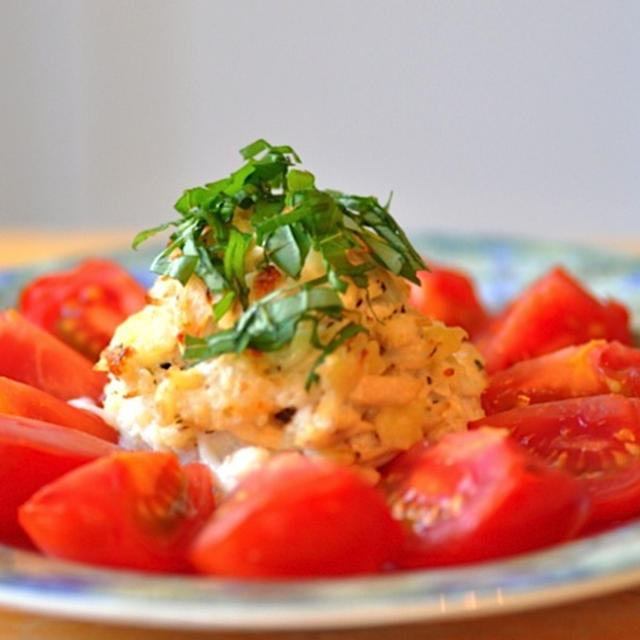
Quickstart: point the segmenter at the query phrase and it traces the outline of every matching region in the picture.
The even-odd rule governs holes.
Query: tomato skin
[[[87,434],[64,427],[22,417],[0,415],[0,542],[20,546],[32,546],[18,522],[17,515],[18,507],[30,497],[35,491],[69,471],[97,458],[111,453],[117,449],[114,445]]]
[[[459,326],[465,329],[472,338],[487,324],[488,314],[480,302],[471,279],[465,273],[453,269],[435,265],[429,261],[429,270],[418,271],[417,275],[420,281],[420,286],[410,282],[410,294],[409,303],[417,310],[426,315],[437,319],[449,326]]]
[[[590,504],[585,489],[570,475],[550,467],[521,448],[502,431],[485,429],[480,431],[451,433],[435,444],[419,443],[392,461],[383,472],[383,487],[387,492],[394,516],[406,523],[408,531],[398,563],[401,567],[410,568],[453,565],[507,556],[547,546],[570,538],[578,532],[587,518]]]
[[[214,507],[211,476],[199,466],[182,469],[173,453],[146,452],[118,452],[77,469],[40,489],[19,510],[20,522],[38,548],[49,555],[76,561],[116,568],[130,568],[153,572],[190,572],[190,566],[185,553],[193,538],[209,517]]]
[[[488,415],[505,411],[516,407],[568,398],[603,394],[614,392],[629,396],[640,396],[640,350],[626,346],[616,341],[594,340],[582,345],[567,347],[552,353],[516,363],[510,367],[496,372],[490,378],[489,385],[482,397],[483,408]]]
[[[476,345],[484,356],[487,371],[491,373],[506,368],[519,361],[535,357],[572,345],[581,344],[593,339],[617,340],[625,344],[632,344],[628,310],[615,301],[601,303],[589,293],[562,268],[556,267],[535,282],[493,320],[483,332],[477,336]]]
[[[470,430],[488,426],[508,429],[515,440],[540,457],[576,476],[591,495],[592,506],[589,527],[597,528],[640,515],[640,399],[610,394],[581,398],[574,398],[517,408],[480,419],[469,424]]]
[[[8,378],[0,376],[0,414],[19,416],[38,420],[78,430],[114,443],[118,441],[118,432],[98,416],[74,407],[63,401],[43,391]]]
[[[19,309],[24,317],[51,333],[93,361],[97,359],[100,353],[108,344],[116,328],[124,319],[144,306],[146,300],[144,288],[115,262],[108,260],[89,259],[66,271],[44,275],[36,279],[24,288],[20,296]]]
[[[196,539],[190,554],[194,565],[202,573],[245,578],[279,578],[358,574],[378,571],[390,560],[401,538],[400,526],[392,519],[382,494],[352,470],[326,461],[285,454],[274,459],[262,468],[245,477],[233,494],[222,504],[211,521]]]
[[[105,374],[94,371],[91,362],[42,329],[31,323],[14,310],[0,311],[0,376],[4,376],[35,387],[63,400],[81,397],[88,397],[96,401],[101,397],[107,378]]]

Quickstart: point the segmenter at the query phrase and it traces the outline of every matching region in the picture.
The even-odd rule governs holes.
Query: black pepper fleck
[[[275,419],[282,423],[288,423],[292,419],[295,414],[297,410],[295,407],[287,407],[274,414]]]

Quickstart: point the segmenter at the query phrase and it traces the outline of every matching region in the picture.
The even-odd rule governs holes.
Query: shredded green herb
[[[199,276],[216,296],[213,312],[216,320],[220,320],[237,302],[243,310],[233,327],[202,338],[187,336],[184,356],[187,362],[195,363],[226,353],[241,353],[247,346],[265,352],[281,349],[292,341],[301,322],[310,322],[313,326],[311,344],[321,352],[307,380],[307,387],[317,380],[316,369],[330,353],[365,328],[350,321],[325,342],[320,341],[317,329],[320,322],[326,319],[343,320],[343,307],[339,296],[351,282],[365,290],[368,285],[368,273],[378,265],[417,284],[416,272],[426,266],[388,211],[389,203],[381,205],[375,197],[364,197],[316,188],[314,174],[293,167],[301,161],[291,146],[273,146],[261,138],[240,150],[246,163],[227,178],[186,190],[174,206],[181,218],[139,233],[133,241],[134,249],[150,237],[169,228],[173,229],[167,246],[153,261],[151,268],[155,273],[172,277],[185,284],[193,274]],[[255,245],[263,247],[265,264],[274,266],[295,281],[294,285],[276,291],[251,304],[244,271],[247,253]],[[312,248],[321,255],[327,276],[307,283],[298,282],[305,261]],[[244,212],[254,230],[252,235],[234,226],[234,213]],[[359,259],[356,265],[349,259],[349,251],[357,251]]]

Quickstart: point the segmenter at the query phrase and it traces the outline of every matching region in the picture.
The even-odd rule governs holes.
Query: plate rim
[[[640,520],[614,530],[509,559],[441,569],[428,569],[367,576],[313,580],[239,581],[208,577],[168,576],[99,568],[44,557],[34,552],[22,551],[0,546],[0,606],[22,611],[88,622],[190,630],[279,631],[364,628],[424,622],[439,622],[512,613],[603,596],[640,583]],[[602,564],[593,561],[594,545],[606,551],[610,546],[624,550],[617,562]],[[549,568],[536,575],[537,581],[545,584],[532,590],[524,582],[518,586],[517,579],[534,575],[526,569],[541,564]],[[220,591],[237,600],[234,605],[219,599]],[[556,556],[568,554],[574,562],[559,564]],[[511,572],[515,583],[510,587],[504,584],[504,575]],[[7,568],[14,564],[24,567],[13,577]],[[433,585],[448,583],[448,588],[428,591],[429,582]],[[72,585],[66,592],[60,584]]]

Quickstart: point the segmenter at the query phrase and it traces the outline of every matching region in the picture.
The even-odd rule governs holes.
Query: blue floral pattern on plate
[[[133,572],[103,570],[45,558],[35,554],[0,547],[0,605],[77,618],[153,626],[208,629],[286,629],[358,627],[459,617],[542,606],[607,592],[640,583],[640,521],[603,534],[512,559],[458,568],[407,572],[377,576],[342,579],[280,582],[244,582],[211,578],[145,575]],[[547,243],[517,239],[455,235],[431,234],[417,237],[416,245],[428,258],[467,269],[476,279],[483,299],[493,308],[499,308],[514,294],[553,265],[561,263],[601,296],[621,298],[631,309],[635,319],[640,318],[640,256],[557,243]],[[0,273],[0,308],[14,305],[20,287],[33,276],[68,264],[59,261]],[[113,255],[147,285],[151,279],[146,269],[151,254],[144,252]]]

